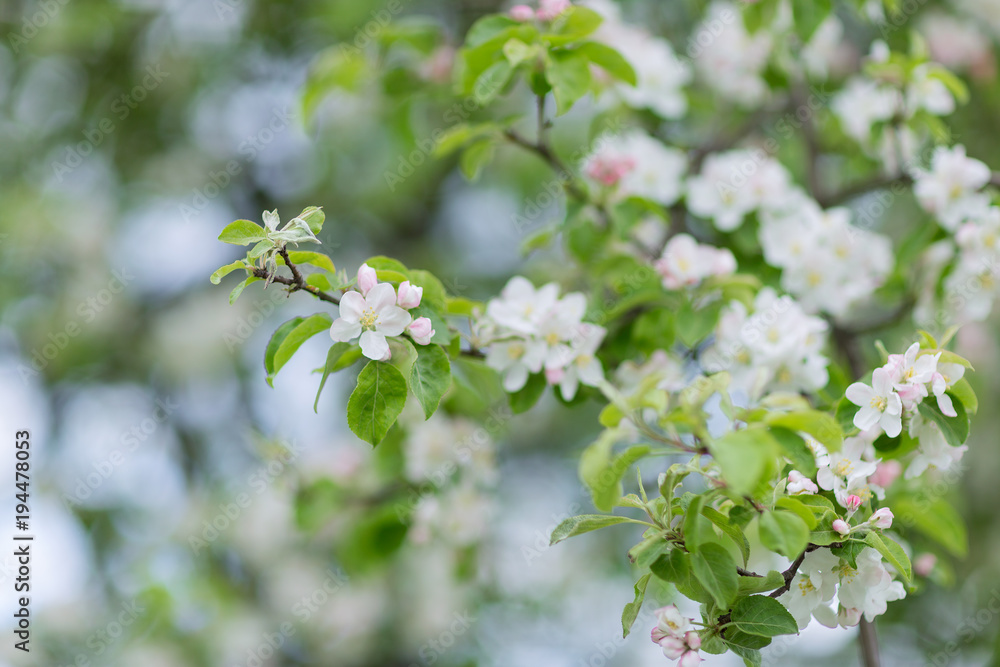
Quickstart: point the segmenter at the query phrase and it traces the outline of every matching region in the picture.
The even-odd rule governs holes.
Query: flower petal
[[[393,304],[380,310],[376,327],[377,331],[388,336],[397,336],[403,333],[404,329],[412,322],[412,316],[406,311]],[[378,286],[369,293],[369,299],[378,288]]]
[[[511,365],[503,376],[503,387],[507,392],[512,393],[517,391],[524,387],[527,382],[529,373],[527,368],[522,364],[517,364]]]
[[[951,397],[945,393],[941,393],[937,398],[937,403],[939,408],[943,414],[949,417],[957,417],[957,413],[954,407]]]
[[[367,305],[377,313],[381,313],[385,309],[396,304],[396,295],[395,290],[391,284],[385,283],[379,283],[369,291],[366,297]]]
[[[335,341],[340,342],[347,342],[355,338],[361,334],[362,326],[356,321],[349,321],[342,317],[334,321],[330,329],[331,338]]]
[[[874,425],[879,422],[882,413],[873,407],[867,406],[861,408],[855,416],[853,421],[854,425],[862,431],[866,431]]]
[[[341,298],[340,305],[340,317],[350,322],[358,322],[366,307],[365,299],[359,292],[349,291]]]
[[[848,387],[845,393],[847,399],[856,405],[863,407],[869,405],[873,394],[872,388],[861,382],[855,382]]]
[[[360,344],[363,355],[368,358],[376,361],[383,359],[389,351],[389,347],[385,337],[382,333],[369,330],[362,333],[360,339]]]

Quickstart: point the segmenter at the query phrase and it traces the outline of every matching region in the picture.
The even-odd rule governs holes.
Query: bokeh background
[[[575,457],[594,432],[595,403],[565,409],[550,399],[513,422],[489,381],[469,379],[485,389],[450,398],[451,419],[404,417],[405,430],[375,451],[351,436],[343,418],[350,378],[334,377],[312,410],[327,343],[311,340],[269,388],[261,361],[268,336],[284,319],[325,309],[303,296],[250,288],[234,307],[208,276],[240,252],[215,240],[225,223],[276,207],[285,219],[310,204],[325,207],[324,249],[349,273],[367,256],[385,254],[436,272],[454,294],[486,300],[515,272],[574,282],[557,251],[522,258],[521,245],[534,228],[560,216],[559,203],[543,194],[551,175],[535,159],[505,149],[477,183],[464,180],[454,161],[430,157],[428,138],[459,120],[448,83],[451,50],[476,17],[503,8],[500,2],[408,0],[2,0],[0,15],[0,435],[31,429],[34,552],[31,654],[12,650],[14,557],[0,548],[0,663],[5,665],[188,666],[320,665],[386,667],[411,665],[550,667],[669,665],[648,637],[650,600],[630,638],[621,640],[619,613],[633,592],[625,551],[638,537],[626,528],[582,537],[549,549],[547,536],[561,519],[591,507],[575,475]],[[1000,592],[999,453],[997,449],[1000,348],[995,321],[964,328],[958,351],[972,360],[981,404],[962,474],[942,478],[934,492],[956,501],[969,525],[969,558],[941,563],[940,577],[878,619],[886,665],[997,665]],[[1000,86],[988,61],[963,72],[973,96],[948,122],[973,157],[1000,166]],[[937,48],[961,50],[966,33],[946,31],[955,22],[978,33],[991,55],[1000,37],[1000,3],[988,0],[940,3],[929,0],[918,5],[907,28],[938,33]],[[360,70],[331,92],[305,83],[343,43],[363,46],[371,33],[407,45],[381,78]],[[813,627],[765,652],[766,665],[856,665],[854,633]],[[704,9],[700,2],[622,1],[625,13],[659,34],[682,41]],[[586,140],[586,107],[562,121],[555,138],[568,153]],[[440,470],[458,443],[471,459],[431,485],[412,482],[421,470]],[[873,29],[849,23],[843,47],[861,52]],[[1,508],[14,508],[13,483],[0,487]],[[493,407],[495,417],[484,422],[461,416]],[[14,451],[5,447],[0,467],[7,480]],[[515,95],[508,111],[526,112],[528,101]],[[709,657],[709,664],[735,664],[733,656]]]

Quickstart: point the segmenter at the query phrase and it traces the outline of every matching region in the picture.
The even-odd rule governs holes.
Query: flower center
[[[799,583],[798,586],[803,596],[808,594],[816,590],[815,586],[813,584],[809,578],[803,577]]]
[[[833,471],[839,476],[845,477],[850,474],[853,469],[853,465],[850,461],[846,459],[842,459],[833,467]]]
[[[593,359],[590,355],[584,354],[580,354],[575,360],[575,364],[578,366],[583,367],[591,363]]]
[[[516,360],[520,359],[524,354],[525,350],[523,346],[515,344],[508,347],[508,354],[511,359]]]
[[[880,411],[880,412],[884,412],[887,406],[887,399],[879,396],[874,396],[870,402],[870,406]]]
[[[378,314],[372,309],[365,309],[359,319],[359,321],[362,327],[367,330],[374,329],[378,322],[379,318]]]
[[[550,345],[556,345],[559,341],[559,336],[556,332],[551,332],[545,336],[546,342]]]

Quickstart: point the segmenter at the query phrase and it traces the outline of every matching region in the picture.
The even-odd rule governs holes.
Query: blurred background
[[[226,223],[277,208],[285,220],[309,204],[325,207],[324,250],[351,274],[368,255],[385,254],[436,272],[453,294],[486,300],[515,272],[574,283],[555,251],[533,254],[525,266],[520,247],[532,230],[560,216],[560,206],[542,187],[552,175],[533,158],[506,149],[476,183],[466,182],[454,161],[430,157],[430,136],[479,111],[457,106],[449,85],[453,48],[476,17],[505,7],[490,0],[365,0],[2,0],[0,21],[0,434],[30,429],[32,446],[33,628],[29,655],[12,649],[14,556],[0,549],[0,664],[22,666],[512,666],[587,667],[670,664],[649,640],[652,599],[627,640],[620,638],[620,608],[632,599],[632,578],[625,552],[638,536],[625,527],[547,548],[549,532],[562,518],[593,509],[575,474],[577,454],[596,430],[594,402],[567,410],[550,398],[514,422],[493,380],[468,376],[479,391],[455,391],[444,412],[425,423],[408,409],[401,428],[375,451],[352,436],[342,417],[353,374],[333,377],[312,411],[328,341],[311,340],[269,388],[261,360],[270,333],[285,319],[326,309],[324,304],[275,289],[249,289],[233,307],[207,276],[242,253],[215,240]],[[994,665],[1000,617],[1000,524],[996,510],[1000,455],[997,449],[1000,348],[995,321],[964,328],[958,351],[972,360],[981,404],[962,474],[943,477],[933,493],[955,499],[969,525],[969,558],[940,563],[938,581],[891,607],[879,623],[886,665]],[[1000,88],[991,64],[1000,29],[1000,4],[986,0],[944,3],[921,2],[908,26],[933,36],[934,55],[970,80],[973,99],[949,120],[956,136],[978,159],[1000,166]],[[766,665],[856,665],[854,633],[814,627],[765,651]],[[620,2],[627,16],[680,44],[704,11],[700,2]],[[376,77],[363,69],[323,83],[324,65],[375,39],[399,44]],[[584,141],[590,112],[582,108],[562,121],[556,137],[568,153]],[[846,51],[874,35],[847,22]],[[970,34],[976,35],[987,61],[966,59]],[[528,112],[528,99],[516,96],[500,111]],[[14,485],[5,484],[0,507],[14,507]],[[711,102],[694,91],[691,107],[711,112]],[[736,665],[734,656],[709,657],[707,664]],[[669,602],[670,591],[651,591],[648,597]]]

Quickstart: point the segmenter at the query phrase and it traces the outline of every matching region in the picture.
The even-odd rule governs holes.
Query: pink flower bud
[[[860,497],[854,494],[850,494],[846,499],[845,503],[845,507],[851,512],[858,510],[862,503],[862,501]]]
[[[693,650],[697,650],[701,645],[701,641],[700,637],[697,632],[693,631],[688,631],[684,636],[684,640],[686,644],[689,648]]]
[[[886,489],[899,477],[902,472],[902,464],[897,460],[882,461],[878,465],[875,474],[868,478],[870,484]]]
[[[553,385],[560,383],[565,375],[565,370],[562,368],[545,368],[545,374],[548,384]]]
[[[541,0],[539,9],[536,16],[543,21],[549,21],[555,18],[571,7],[571,0]]]
[[[891,510],[887,508],[880,508],[870,517],[869,522],[877,528],[883,529],[887,529],[891,527],[894,516]]]
[[[626,175],[635,168],[635,160],[627,156],[622,157],[616,156],[598,156],[592,160],[587,169],[588,177],[608,187],[614,186]]]
[[[357,286],[362,295],[367,295],[368,292],[378,284],[377,272],[365,263],[361,265],[358,271],[357,280]]]
[[[417,307],[421,303],[423,288],[418,286],[411,285],[410,281],[405,281],[399,284],[397,302],[398,306],[405,309],[411,309]]]
[[[842,536],[845,536],[850,533],[851,529],[847,522],[841,519],[836,519],[832,524],[832,528]]]
[[[658,642],[665,656],[670,659],[679,659],[687,650],[685,643],[679,638],[672,636],[666,636]]]
[[[435,333],[430,320],[426,317],[418,317],[406,328],[411,337],[417,344],[424,345],[430,344],[431,339]]]
[[[812,480],[806,477],[800,472],[796,470],[791,470],[788,476],[788,482],[786,486],[786,490],[789,495],[795,495],[805,493],[814,494],[818,493],[818,487]]]
[[[533,20],[535,15],[534,10],[530,7],[526,5],[517,5],[512,7],[509,14],[512,19],[519,22],[527,22]]]
[[[923,553],[915,558],[913,562],[913,570],[917,575],[925,577],[929,576],[936,564],[937,558],[933,553]]]
[[[651,631],[651,640],[655,643],[659,644],[662,640],[670,635],[658,627],[654,627]]]

